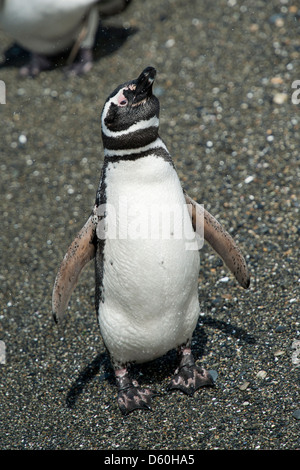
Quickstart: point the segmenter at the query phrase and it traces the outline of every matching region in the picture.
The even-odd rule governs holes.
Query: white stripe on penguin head
[[[128,89],[128,86],[119,90],[119,92],[108,101],[106,103],[103,109],[101,120],[102,130],[104,134],[108,137],[113,137],[117,138],[139,130],[148,128],[149,127],[159,127],[159,119],[156,115],[147,120],[142,120],[132,125],[126,129],[121,131],[112,131],[108,129],[104,122],[107,115],[110,107],[112,103],[123,108],[124,104],[120,104],[126,99],[124,95],[124,91]]]

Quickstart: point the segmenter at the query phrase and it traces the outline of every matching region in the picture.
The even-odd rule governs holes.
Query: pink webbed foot
[[[192,354],[190,348],[184,348],[181,352],[181,360],[179,366],[176,370],[168,386],[168,390],[178,389],[191,397],[195,391],[202,387],[207,386],[213,386],[214,382],[209,372],[196,365]]]
[[[126,370],[123,370],[121,374],[120,371],[116,371],[116,378],[118,389],[118,396],[117,401],[122,414],[126,415],[133,411],[137,409],[151,410],[151,402],[153,397],[158,395],[158,393],[150,389],[143,388],[138,385],[138,383],[130,378]]]

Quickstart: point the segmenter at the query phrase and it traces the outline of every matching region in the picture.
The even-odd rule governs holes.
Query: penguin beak
[[[134,100],[137,104],[138,103],[144,100],[152,95],[152,86],[156,75],[156,71],[155,68],[148,66],[150,67],[145,68],[138,78],[136,80],[135,96]]]

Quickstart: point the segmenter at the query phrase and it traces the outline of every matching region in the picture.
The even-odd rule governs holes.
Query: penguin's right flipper
[[[96,247],[94,242],[96,227],[94,219],[94,214],[92,214],[69,247],[61,264],[55,280],[52,296],[52,310],[54,319],[57,323],[63,318],[70,298],[79,278],[81,272],[88,262],[92,260],[95,256],[96,251]]]
[[[218,254],[233,274],[241,286],[246,289],[250,286],[250,277],[245,260],[239,248],[231,236],[217,220],[206,210],[201,205],[196,202],[185,193],[184,194],[189,209],[192,222],[195,231],[197,228],[197,223],[196,221],[203,218],[204,224],[204,238]]]

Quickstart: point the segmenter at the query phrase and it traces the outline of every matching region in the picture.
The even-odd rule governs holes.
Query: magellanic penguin
[[[112,362],[118,388],[118,404],[124,415],[138,408],[150,409],[154,391],[141,387],[130,376],[129,369],[130,363],[141,363],[153,360],[177,348],[179,365],[170,382],[168,389],[178,389],[191,396],[199,387],[213,385],[213,380],[208,372],[195,364],[191,349],[191,340],[199,315],[198,285],[199,263],[199,245],[195,246],[195,230],[204,232],[204,236],[224,261],[244,288],[249,286],[250,280],[245,261],[235,242],[212,215],[188,196],[183,190],[170,155],[159,135],[159,102],[151,90],[157,71],[152,67],[147,67],[138,78],[121,85],[109,96],[104,105],[101,120],[105,159],[94,208],[88,220],[67,251],[56,278],[53,293],[53,315],[58,322],[62,319],[72,292],[82,269],[91,259],[95,258],[96,286],[96,310],[101,333]]]
[[[92,50],[99,22],[99,15],[103,9],[105,15],[113,14],[123,10],[131,0],[25,0],[0,0],[0,28],[8,34],[21,46],[31,53],[30,62],[21,68],[20,73],[24,76],[36,76],[43,70],[49,69],[57,59],[57,55],[66,52],[70,53],[67,61],[69,65],[68,69],[71,74],[79,74],[87,72],[92,68],[93,58]]]

